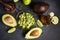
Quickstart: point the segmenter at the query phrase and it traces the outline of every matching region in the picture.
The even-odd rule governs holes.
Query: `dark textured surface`
[[[10,34],[7,33],[7,29],[9,29],[10,28],[3,24],[1,20],[1,15],[7,13],[3,10],[2,6],[0,5],[0,40],[25,40],[25,39],[22,34],[23,33],[22,29],[17,26],[17,30],[14,33]],[[41,35],[42,36],[34,40],[60,40],[60,21],[59,24],[56,25],[51,24],[50,26],[46,27],[45,26],[42,28],[43,29],[43,34]],[[50,7],[46,13],[47,16],[52,11],[55,13],[55,15],[57,15],[60,18],[60,1],[59,0],[32,0],[32,2],[39,2],[40,1],[46,2],[50,4]],[[34,14],[34,16],[37,16],[34,14],[34,12],[32,12],[33,10],[29,6],[26,7],[26,6],[23,5],[25,7],[19,8],[19,6],[21,3],[20,2],[16,3],[16,7],[17,7],[17,9],[21,10],[21,9],[25,11],[31,12],[32,14]],[[16,16],[17,12],[18,12],[18,10],[16,12],[15,14],[12,15]],[[4,0],[4,1],[11,1],[11,0]],[[29,8],[30,8],[30,9]],[[29,9],[29,10],[28,10]]]

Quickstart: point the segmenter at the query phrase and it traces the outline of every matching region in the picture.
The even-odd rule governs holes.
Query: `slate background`
[[[8,32],[6,31],[10,28],[8,27],[2,23],[1,18],[2,15],[6,13],[3,9],[3,6],[0,5],[0,40],[27,40],[23,37],[22,32],[23,34],[23,30],[17,26],[16,28],[18,29],[13,33],[11,34],[6,33]],[[42,36],[34,40],[60,40],[60,22],[56,25],[51,24],[49,27],[44,26],[42,29],[43,29],[43,34],[41,35]],[[55,14],[56,15],[59,17],[60,20],[60,0],[32,0],[32,2],[37,2],[42,1],[50,4],[50,8],[48,10],[45,14],[48,15],[52,10]],[[34,11],[33,13],[33,9],[28,6],[23,6],[25,5],[20,1],[19,2],[14,4],[16,4],[17,11],[13,14],[12,14],[15,18],[16,16],[16,14],[20,11],[18,10],[23,10],[29,12],[31,12],[37,19],[37,13],[36,15]],[[6,2],[11,1],[13,0],[4,0]],[[21,5],[22,3],[23,7],[19,7],[20,3]]]

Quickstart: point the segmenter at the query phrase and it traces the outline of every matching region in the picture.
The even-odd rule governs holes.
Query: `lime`
[[[25,5],[29,5],[31,2],[31,0],[23,0],[23,2]]]

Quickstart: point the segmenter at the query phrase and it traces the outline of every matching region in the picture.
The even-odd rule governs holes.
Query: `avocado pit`
[[[8,16],[4,19],[7,23],[12,24],[13,24],[13,19],[9,16]]]
[[[30,36],[38,36],[39,32],[39,30],[35,30],[31,32]]]

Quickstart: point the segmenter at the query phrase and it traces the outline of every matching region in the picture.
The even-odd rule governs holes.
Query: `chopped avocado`
[[[17,28],[12,28],[8,30],[8,33],[13,33],[16,29]]]
[[[12,15],[8,14],[6,14],[2,16],[2,22],[6,25],[12,27],[18,26],[17,25],[17,23],[15,19]]]
[[[24,13],[24,11],[20,16],[19,14],[19,19],[18,23],[23,29],[27,28],[28,30],[33,24],[34,26],[35,20],[32,14],[28,13]]]
[[[32,28],[25,36],[26,39],[34,39],[40,37],[42,33],[42,29],[40,28]]]

